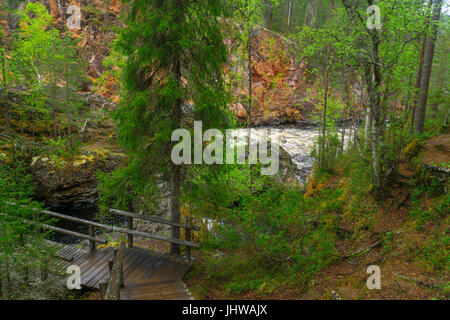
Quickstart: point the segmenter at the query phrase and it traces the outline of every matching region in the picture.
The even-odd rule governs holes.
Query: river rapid
[[[290,156],[296,166],[295,176],[300,181],[305,183],[307,177],[311,171],[314,163],[314,159],[310,156],[316,141],[319,135],[319,129],[283,128],[260,127],[251,129],[251,136],[259,140],[264,137],[268,137],[272,141],[278,141],[280,145]],[[63,208],[54,208],[56,212],[73,216],[89,220],[95,220],[97,209],[95,204],[87,207]],[[87,226],[65,221],[59,221],[56,226],[73,230],[78,232],[85,233],[89,232]],[[79,243],[80,239],[68,235],[56,234],[52,236],[52,240],[64,243]],[[246,141],[247,129],[237,129],[237,141]],[[344,147],[348,145],[348,136],[349,130],[346,130]],[[123,221],[109,221],[115,224]]]
[[[251,136],[261,138],[266,136],[273,141],[278,141],[280,145],[290,156],[296,166],[296,170],[295,175],[297,179],[304,183],[305,183],[307,177],[311,171],[314,163],[311,153],[314,147],[315,142],[319,136],[319,128],[310,129],[292,128],[278,128],[263,127],[259,128],[251,128]],[[348,144],[349,134],[350,130],[346,129],[344,144],[344,148],[346,148]],[[247,135],[247,129],[238,129],[240,138]]]

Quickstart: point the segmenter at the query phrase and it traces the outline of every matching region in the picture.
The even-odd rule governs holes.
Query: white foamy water
[[[261,138],[268,136],[271,140],[276,141],[277,139],[280,145],[291,157],[296,167],[296,176],[300,181],[305,182],[307,176],[312,169],[314,160],[310,155],[316,141],[319,135],[319,129],[277,128],[251,128],[251,136]],[[247,134],[247,129],[237,129],[239,140],[244,141]],[[346,129],[344,148],[346,148],[348,144],[349,133],[349,129]]]

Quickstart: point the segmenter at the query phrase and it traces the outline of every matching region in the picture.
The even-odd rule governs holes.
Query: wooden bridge
[[[111,209],[110,213],[127,217],[127,227],[117,227],[45,210],[41,212],[49,216],[82,224],[89,225],[89,235],[23,219],[26,223],[37,224],[44,229],[66,234],[89,240],[89,250],[81,249],[74,246],[61,244],[51,241],[46,241],[52,246],[56,247],[57,252],[55,261],[47,268],[60,273],[65,273],[68,266],[73,265],[78,266],[81,271],[81,287],[101,290],[103,300],[163,300],[174,299],[178,300],[193,299],[189,291],[182,281],[182,277],[192,268],[191,247],[199,247],[199,244],[191,241],[191,231],[200,231],[200,228],[189,224],[177,223],[154,216],[136,214],[129,212]],[[134,220],[144,220],[185,229],[186,240],[177,239],[135,230],[133,224]],[[133,246],[134,236],[138,236],[177,244],[185,247],[185,256],[165,254],[148,249]],[[101,249],[97,248],[96,244],[107,244],[107,241],[95,235],[96,228],[127,234],[126,246],[123,240],[118,247],[105,246]],[[65,286],[68,274],[63,280]]]

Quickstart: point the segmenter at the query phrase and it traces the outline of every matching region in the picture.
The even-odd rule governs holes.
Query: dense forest
[[[98,299],[98,291],[71,290],[60,284],[66,273],[52,269],[56,241],[84,251],[90,243],[56,235],[65,226],[50,210],[112,226],[109,231],[76,230],[91,237],[100,236],[107,240],[98,250],[119,246],[127,237],[117,231],[126,226],[144,234],[150,233],[176,241],[163,242],[136,236],[133,245],[186,259],[185,239],[201,244],[193,252],[192,269],[181,279],[194,299],[448,299],[450,295],[449,268],[450,157],[448,56],[450,41],[450,4],[443,0],[150,0],[36,1],[0,0],[0,299]],[[167,225],[144,221],[134,224],[113,216],[110,208],[169,221]],[[369,265],[381,270],[381,289],[369,286]],[[200,231],[187,234],[182,224],[200,225]]]

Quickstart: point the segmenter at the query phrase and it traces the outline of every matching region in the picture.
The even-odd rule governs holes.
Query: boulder
[[[117,153],[102,153],[92,153],[89,155],[78,156],[71,160],[43,157],[34,157],[31,166],[31,171],[36,187],[35,194],[52,207],[60,207],[84,205],[94,203],[98,198],[98,182],[96,178],[96,171],[110,172],[119,166],[123,161],[124,155]]]
[[[298,168],[287,151],[285,151],[280,145],[280,151],[279,156],[280,154],[279,167],[279,174],[275,178],[277,182],[287,185],[294,186],[303,186],[302,182],[298,180],[297,176],[297,172]]]

